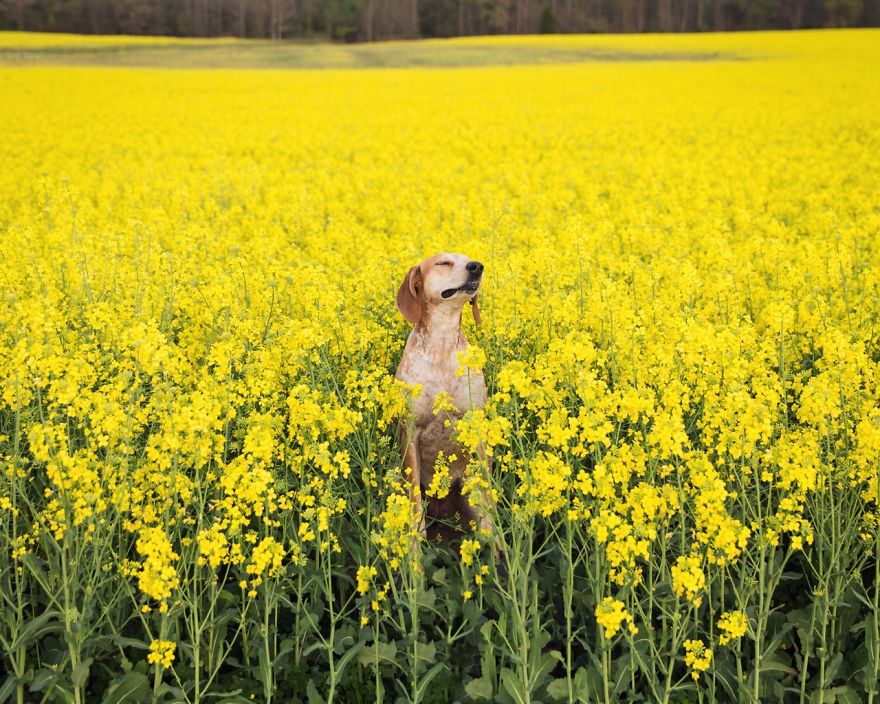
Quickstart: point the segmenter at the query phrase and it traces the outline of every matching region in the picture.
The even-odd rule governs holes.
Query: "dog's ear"
[[[417,265],[411,268],[404,279],[397,292],[396,303],[398,309],[403,315],[406,320],[411,323],[416,323],[421,319],[422,309],[418,295],[418,291],[422,284],[420,267]]]
[[[481,325],[482,321],[477,298],[479,297],[476,294],[471,300],[472,310],[475,321],[477,325]]]

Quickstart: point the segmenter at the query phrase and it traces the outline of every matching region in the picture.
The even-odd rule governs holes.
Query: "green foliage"
[[[556,32],[556,19],[551,7],[547,6],[541,14],[540,23],[540,34],[552,34]]]

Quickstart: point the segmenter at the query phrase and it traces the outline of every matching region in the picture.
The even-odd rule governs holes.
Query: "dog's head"
[[[396,301],[398,308],[408,322],[415,323],[420,320],[426,307],[433,306],[448,306],[460,308],[469,300],[472,305],[475,321],[480,324],[481,318],[477,302],[477,297],[484,266],[462,254],[441,253],[426,259],[410,269],[399,288]]]

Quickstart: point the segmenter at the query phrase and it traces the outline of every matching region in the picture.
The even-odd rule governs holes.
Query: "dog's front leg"
[[[409,497],[413,507],[414,515],[418,522],[418,532],[421,537],[426,537],[426,529],[425,516],[423,508],[420,480],[421,473],[419,447],[419,432],[411,423],[407,429],[406,433],[404,455],[404,463],[409,484]]]

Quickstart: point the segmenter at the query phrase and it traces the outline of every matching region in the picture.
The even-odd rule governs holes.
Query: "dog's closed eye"
[[[436,266],[452,266],[454,262],[447,261],[443,261],[445,262],[438,262],[434,265]]]

